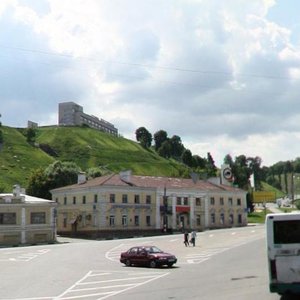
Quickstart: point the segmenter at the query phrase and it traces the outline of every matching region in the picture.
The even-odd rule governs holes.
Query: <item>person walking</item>
[[[188,231],[185,231],[184,234],[184,243],[186,247],[189,246],[189,235]]]
[[[197,236],[196,232],[194,229],[191,233],[191,242],[193,246],[194,248],[195,246],[196,236]]]

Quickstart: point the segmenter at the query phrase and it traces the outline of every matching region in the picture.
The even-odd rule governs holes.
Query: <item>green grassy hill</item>
[[[267,182],[262,182],[262,190],[265,191],[271,192],[275,192],[276,196],[276,198],[281,198],[285,196],[285,193],[266,183]]]
[[[27,143],[26,138],[22,133],[25,130],[2,126],[4,142],[0,150],[0,191],[11,192],[13,185],[17,183],[24,187],[26,187],[30,174],[34,169],[47,167],[51,163],[56,160],[67,161],[73,161],[84,171],[91,167],[104,166],[108,169],[114,172],[118,172],[129,168],[134,174],[143,175],[168,176],[178,177],[187,172],[187,168],[175,161],[165,159],[157,155],[154,151],[145,149],[135,142],[127,139],[110,135],[90,128],[74,127],[42,127],[37,129],[36,134],[36,143],[40,148]]]
[[[17,183],[22,185],[23,188],[26,184],[32,170],[41,167],[45,167],[55,160],[39,149],[27,143],[23,134],[18,129],[2,126],[3,137],[4,141],[0,149],[0,191],[8,192],[12,192],[12,186]]]

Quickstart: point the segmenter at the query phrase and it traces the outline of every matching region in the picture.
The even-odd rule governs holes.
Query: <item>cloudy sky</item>
[[[135,140],[135,130],[143,125],[153,134],[162,128],[170,136],[179,135],[185,147],[204,158],[209,151],[219,167],[224,157],[228,153],[234,157],[242,154],[253,157],[260,156],[265,167],[280,161],[293,160],[300,156],[300,1],[296,0],[142,0],[0,0],[0,111],[3,125],[15,127],[27,127],[27,119],[43,125],[57,124],[59,102],[72,101],[82,105],[85,113],[94,115],[113,123],[124,137]]]

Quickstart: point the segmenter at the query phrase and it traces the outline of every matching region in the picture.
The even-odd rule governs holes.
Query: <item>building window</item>
[[[240,214],[238,214],[238,224],[242,224],[242,215]]]
[[[98,201],[98,195],[96,193],[94,196],[94,203],[97,203]]]
[[[146,198],[146,204],[151,204],[151,195],[147,195]]]
[[[151,216],[147,215],[149,216],[146,216],[146,224],[147,226],[151,226]]]
[[[122,197],[122,203],[128,203],[128,195],[127,194],[123,194]]]
[[[210,199],[210,203],[211,205],[215,205],[215,201],[214,197],[211,197]]]
[[[32,212],[31,214],[30,221],[31,219],[31,224],[45,224],[46,222],[46,213],[44,212]]]
[[[56,197],[55,202],[58,203],[58,198],[57,199]]]
[[[86,204],[86,197],[85,194],[82,198],[82,204]]]
[[[233,201],[232,198],[230,198],[229,197],[228,202],[231,207],[233,205]]]
[[[220,199],[220,205],[224,205],[224,198],[222,196]]]
[[[140,202],[140,196],[136,194],[134,197],[134,202],[135,204],[139,204]]]
[[[66,228],[67,226],[67,219],[65,216],[63,219],[63,227]]]
[[[76,196],[74,196],[73,199],[73,204],[76,204]]]
[[[241,206],[241,199],[239,197],[237,200],[237,205],[240,206]]]
[[[188,197],[184,197],[184,205],[188,205]]]
[[[177,197],[176,202],[177,205],[181,205],[181,197]]]
[[[201,206],[201,200],[198,196],[196,199],[196,206]]]
[[[115,203],[115,194],[110,194],[110,203]]]
[[[64,205],[67,205],[67,197],[64,197]]]
[[[233,214],[230,214],[229,217],[229,223],[232,225],[234,222],[234,218]]]
[[[113,215],[111,215],[109,219],[109,224],[112,228],[115,224],[115,216]]]
[[[122,224],[123,226],[127,226],[127,215],[123,215],[122,218]]]
[[[221,213],[220,218],[220,224],[223,225],[225,221],[225,218],[224,213]]]
[[[134,216],[134,222],[135,226],[139,226],[139,216]]]
[[[0,213],[0,225],[15,225],[16,223],[16,213]]]
[[[211,224],[215,224],[215,214],[213,213],[211,213]]]
[[[198,215],[197,214],[196,221],[197,226],[201,226],[201,217],[202,216]]]

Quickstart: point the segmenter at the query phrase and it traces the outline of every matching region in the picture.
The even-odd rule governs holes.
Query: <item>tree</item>
[[[35,129],[31,128],[29,128],[26,130],[26,134],[27,142],[30,143],[34,143],[35,141],[36,133]]]
[[[209,151],[207,154],[207,159],[206,166],[207,174],[209,177],[216,176],[216,173],[217,169],[214,162],[213,158],[210,153]]]
[[[174,134],[170,140],[172,155],[172,157],[176,158],[180,158],[184,150],[185,149],[183,145],[180,137]]]
[[[137,129],[135,133],[136,135],[136,140],[140,142],[141,145],[145,148],[149,148],[151,146],[152,140],[152,135],[145,127],[141,127]]]
[[[155,150],[158,151],[158,150],[161,146],[163,143],[164,142],[168,139],[167,134],[167,132],[163,130],[161,130],[157,131],[154,135],[155,146]]]
[[[231,169],[234,163],[232,158],[230,154],[227,154],[224,158],[224,164],[226,164],[230,166]]]
[[[194,166],[193,165],[193,159],[191,151],[189,149],[185,149],[182,154],[181,158],[183,163],[190,167]]]
[[[170,141],[171,140],[167,140],[163,142],[161,146],[158,150],[159,151],[157,151],[159,155],[165,158],[170,158],[172,154],[172,147]]]
[[[102,176],[102,170],[98,167],[92,167],[94,168],[89,168],[86,173],[87,178],[94,178]]]
[[[205,158],[203,158],[198,155],[193,155],[193,167],[196,168],[205,169],[206,163],[206,162]]]
[[[251,171],[252,175],[253,174],[255,182],[255,188],[256,190],[260,190],[262,186],[261,183],[262,179],[263,181],[264,174],[262,169],[261,168],[261,163],[262,161],[260,157],[257,156],[253,158],[251,157],[249,157],[247,158],[248,166]]]
[[[57,161],[52,164],[48,166],[45,170],[39,169],[33,172],[30,177],[27,189],[29,195],[47,199],[51,199],[51,195],[50,190],[56,188],[64,186],[73,184],[77,182],[78,174],[81,170],[75,163],[71,162],[65,162]]]
[[[245,155],[241,155],[237,157],[236,156],[235,160],[232,170],[234,177],[234,184],[235,184],[239,187],[245,190],[248,190],[249,185],[249,181],[251,173],[252,173],[250,168],[248,167],[248,163],[247,158]]]

